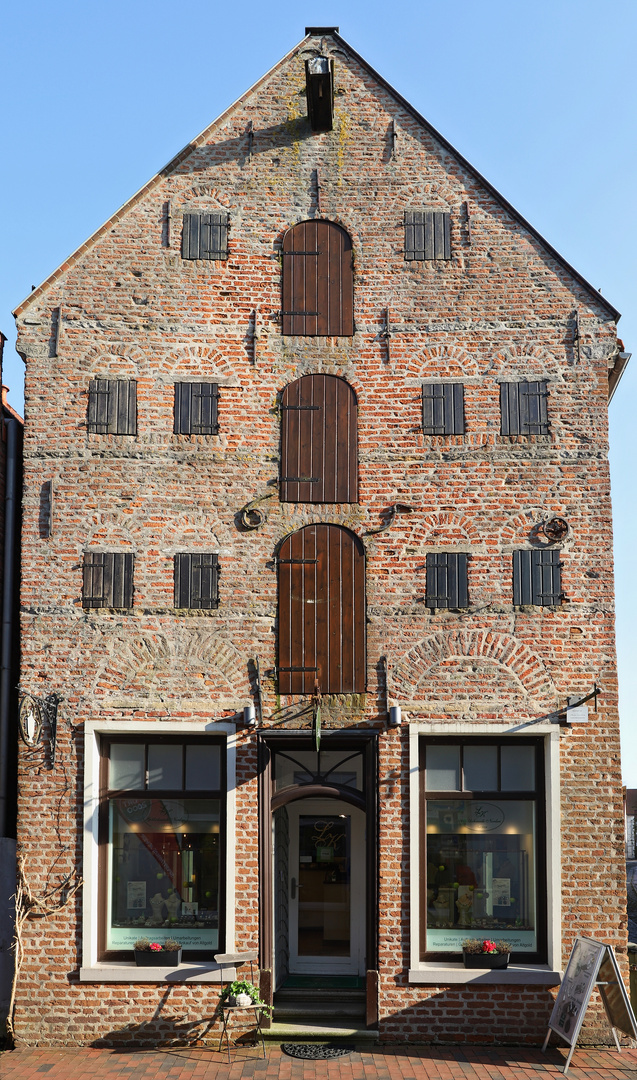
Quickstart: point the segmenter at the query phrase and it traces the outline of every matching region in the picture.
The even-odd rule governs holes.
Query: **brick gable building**
[[[38,745],[20,751],[19,840],[28,882],[38,895],[66,875],[82,874],[83,891],[46,920],[26,923],[14,1025],[23,1042],[166,1041],[204,1036],[219,995],[219,953],[258,948],[262,993],[275,1004],[275,1021],[301,1010],[303,981],[322,980],[336,1017],[349,1008],[383,1039],[537,1041],[543,1036],[561,970],[577,933],[603,937],[624,956],[626,932],[607,429],[609,385],[627,358],[615,332],[618,314],[466,161],[331,28],[311,28],[301,43],[158,174],[18,308],[19,348],[27,363],[21,689],[37,704],[54,693],[59,700],[54,763],[47,722]],[[470,936],[510,941],[512,962],[505,972],[471,971],[462,965],[462,940]],[[139,936],[182,942],[182,963],[172,970],[134,966],[133,945]],[[603,692],[569,717],[564,709],[596,686]]]

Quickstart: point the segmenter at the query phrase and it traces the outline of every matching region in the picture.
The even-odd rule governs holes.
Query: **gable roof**
[[[361,56],[340,36],[337,27],[307,27],[304,38],[224,111],[193,140],[189,143],[145,184],[16,307],[13,313],[16,318],[28,308],[33,300],[38,299],[110,228],[150,191],[185,160],[188,155],[207,141],[216,129],[236,107],[243,102],[302,48],[311,37],[331,37],[344,50],[421,125],[487,190],[498,203],[536,239],[553,258],[609,312],[616,322],[621,318],[621,313],[550,244],[483,175],[397,91]]]

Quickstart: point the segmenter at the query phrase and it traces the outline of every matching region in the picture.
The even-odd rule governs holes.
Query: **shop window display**
[[[186,743],[168,739],[153,741],[116,741],[106,745],[103,764],[106,775],[101,808],[102,842],[102,881],[105,892],[105,920],[101,928],[102,954],[112,955],[130,951],[142,931],[158,942],[177,937],[186,953],[205,956],[220,949],[223,846],[222,756],[220,743],[211,740]]]
[[[426,884],[422,894],[421,927],[424,946],[420,959],[429,959],[461,952],[464,937],[479,936],[511,942],[513,953],[527,960],[538,959],[545,949],[545,922],[541,903],[544,836],[543,821],[537,819],[541,808],[541,746],[536,742],[462,742],[423,740],[421,751],[422,800],[425,829],[420,873]]]

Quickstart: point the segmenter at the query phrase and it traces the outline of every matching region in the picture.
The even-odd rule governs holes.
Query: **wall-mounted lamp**
[[[399,705],[395,705],[390,707],[389,712],[389,726],[393,727],[397,727],[401,725],[402,719],[401,709]]]
[[[244,725],[251,728],[256,726],[256,714],[254,704],[250,704],[244,707],[243,712]]]
[[[21,736],[25,744],[32,748],[38,745],[41,739],[43,723],[42,712],[38,702],[32,695],[23,694],[20,701],[18,716],[18,723]]]

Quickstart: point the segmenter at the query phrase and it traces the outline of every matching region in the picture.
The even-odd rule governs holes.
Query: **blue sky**
[[[620,335],[634,356],[610,408],[624,783],[637,789],[637,667],[635,622],[637,579],[633,566],[637,521],[632,463],[637,395],[637,314],[635,296],[637,249],[637,201],[635,194],[637,95],[633,68],[637,33],[636,0],[559,0],[455,2],[349,2],[300,5],[292,2],[223,4],[193,0],[106,0],[101,5],[71,0],[33,0],[27,5],[13,3],[3,16],[2,105],[0,328],[7,337],[3,381],[11,387],[9,401],[21,412],[23,367],[14,350],[13,308],[151,176],[298,41],[307,25],[339,25],[342,36],[430,121],[621,312]]]

